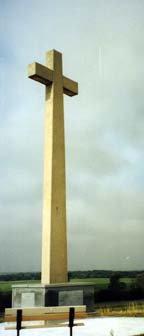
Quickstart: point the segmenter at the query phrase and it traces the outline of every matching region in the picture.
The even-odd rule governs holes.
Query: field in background
[[[69,282],[76,283],[74,282],[83,283],[90,283],[95,285],[97,290],[104,289],[108,287],[109,283],[109,278],[88,278],[86,279],[73,279]],[[0,292],[7,292],[11,290],[11,286],[14,285],[31,284],[36,284],[41,282],[38,280],[22,280],[20,281],[0,281]],[[132,279],[130,278],[124,278],[120,280],[129,286],[131,285],[132,281]]]
[[[37,280],[28,280],[30,281],[25,280],[23,281],[4,281],[6,282],[0,281],[0,292],[7,292],[11,290],[11,286],[17,284],[17,285],[26,284],[36,284],[41,282]]]
[[[85,278],[83,279],[73,279],[69,282],[78,283],[76,282],[81,283],[89,283],[93,284],[97,287],[98,291],[100,289],[104,289],[108,287],[109,283],[109,278]],[[132,278],[121,278],[121,282],[123,282],[128,286],[130,286],[133,280]]]
[[[97,287],[98,291],[100,289],[104,289],[108,287],[109,283],[109,278],[86,278],[84,279],[73,279],[69,282],[76,283],[89,283],[93,284]],[[17,284],[17,285],[24,284],[36,284],[41,282],[37,280],[25,280],[21,281],[4,281],[6,282],[0,281],[0,292],[6,292],[11,290],[11,286]],[[132,282],[133,279],[131,278],[122,278],[121,281],[125,283],[129,286]]]

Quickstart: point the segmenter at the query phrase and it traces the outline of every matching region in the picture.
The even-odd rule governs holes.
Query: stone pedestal
[[[12,307],[15,308],[29,307],[62,306],[77,306],[86,305],[88,311],[93,311],[94,307],[94,285],[89,284],[77,283],[71,283],[73,284],[67,283],[69,284],[57,284],[45,285],[41,284],[31,285],[12,285]]]

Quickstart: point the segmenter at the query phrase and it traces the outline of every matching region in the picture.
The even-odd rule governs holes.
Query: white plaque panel
[[[83,305],[83,291],[81,290],[75,290],[71,291],[60,291],[59,294],[59,306],[76,305]]]
[[[35,293],[31,292],[29,293],[22,293],[22,297],[21,302],[22,302],[21,306],[24,307],[34,307],[35,305]]]

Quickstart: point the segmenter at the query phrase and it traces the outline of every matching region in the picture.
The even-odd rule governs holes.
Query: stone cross
[[[66,223],[66,198],[65,175],[65,151],[64,128],[64,117],[63,94],[64,93],[70,96],[78,95],[78,84],[67,77],[63,76],[62,67],[62,54],[54,50],[52,50],[46,53],[46,66],[36,63],[30,64],[28,67],[28,77],[45,85],[46,90],[45,97],[46,110],[45,131],[44,169],[44,180],[43,203],[43,217],[42,240],[42,271],[41,282],[44,284],[59,283],[63,283],[67,282],[67,246]]]

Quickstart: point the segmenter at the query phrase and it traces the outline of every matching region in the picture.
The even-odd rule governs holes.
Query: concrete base
[[[67,306],[75,306],[86,305],[88,311],[93,311],[94,307],[94,285],[88,284],[79,283],[79,284],[74,283],[70,284],[71,283],[61,284],[44,285],[40,284],[32,285],[12,285],[12,308],[30,307]]]

